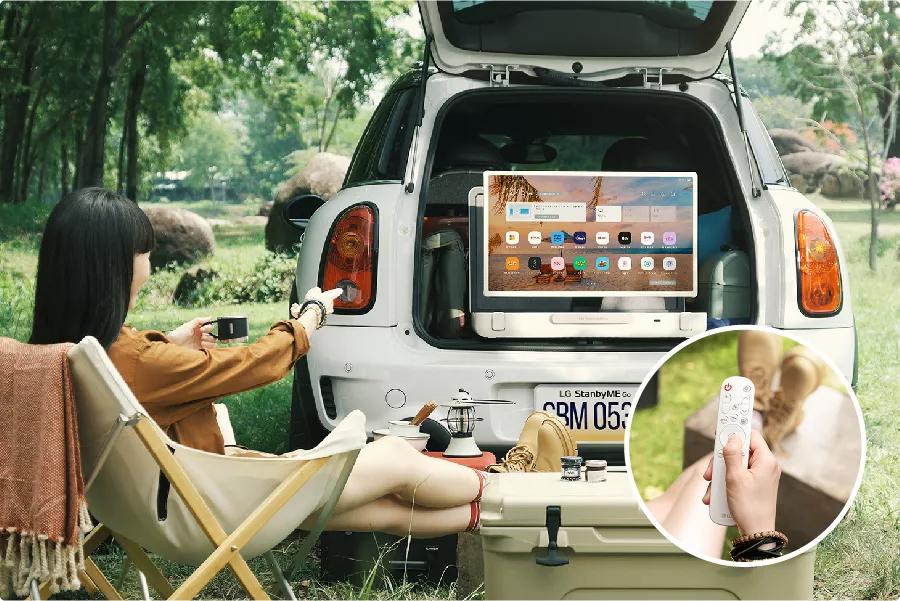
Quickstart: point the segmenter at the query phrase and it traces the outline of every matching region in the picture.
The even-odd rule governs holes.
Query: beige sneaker
[[[512,472],[529,472],[536,471],[545,472],[560,471],[561,467],[560,456],[577,455],[577,448],[566,427],[556,415],[542,411],[536,411],[527,418],[517,443],[506,455],[503,461],[488,468],[489,472],[499,473]]]

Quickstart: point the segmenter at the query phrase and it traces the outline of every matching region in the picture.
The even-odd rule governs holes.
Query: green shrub
[[[35,202],[27,202],[19,204],[0,203],[0,241],[7,241],[15,237],[36,235],[42,233],[48,216],[54,205]]]
[[[18,272],[2,270],[0,274],[0,336],[8,337],[23,341],[27,340],[30,335],[33,314],[34,292],[34,280]]]
[[[292,256],[268,252],[254,264],[251,272],[221,272],[206,283],[200,286],[194,299],[193,306],[201,306],[222,303],[240,304],[254,302],[265,303],[285,301],[289,298],[290,288],[294,279],[296,259]]]

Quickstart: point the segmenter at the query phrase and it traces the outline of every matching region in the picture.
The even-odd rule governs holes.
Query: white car
[[[471,331],[467,302],[447,307],[447,290],[435,291],[434,279],[448,276],[458,285],[468,266],[459,251],[435,273],[433,232],[447,231],[466,254],[481,250],[465,248],[469,191],[481,185],[484,170],[691,171],[698,173],[699,246],[732,249],[747,259],[750,279],[741,295],[748,309],[743,322],[770,325],[827,353],[855,385],[856,341],[846,265],[830,219],[791,185],[772,142],[747,96],[732,94],[732,79],[716,72],[729,70],[728,45],[749,3],[591,3],[419,2],[429,47],[425,63],[437,68],[408,74],[394,83],[377,108],[356,149],[342,189],[310,216],[296,271],[296,289],[342,286],[346,292],[307,356],[296,366],[292,418],[292,445],[309,447],[353,409],[363,410],[372,429],[413,414],[428,400],[446,401],[462,388],[476,398],[513,400],[516,405],[479,407],[475,439],[482,448],[501,452],[515,443],[525,417],[536,408],[552,407],[573,427],[584,446],[621,457],[622,431],[635,389],[663,354],[681,340],[586,337],[578,339],[481,338]],[[589,424],[581,423],[585,408],[572,400],[592,394],[604,399],[587,408]],[[600,403],[601,423],[589,419]]]

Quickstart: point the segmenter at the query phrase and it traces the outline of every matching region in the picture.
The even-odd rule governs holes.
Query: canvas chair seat
[[[305,461],[322,457],[335,457],[305,484],[302,493],[294,496],[259,532],[241,551],[245,559],[251,559],[273,548],[299,527],[300,522],[322,507],[343,463],[344,453],[365,444],[365,417],[357,410],[346,417],[320,445],[293,458],[251,458],[226,456],[196,450],[166,439],[176,459],[182,466],[224,529],[229,532],[237,528],[268,496],[272,491]],[[146,549],[177,563],[199,565],[214,548],[179,495],[172,489],[160,496],[160,469],[143,450],[142,443],[127,429],[112,450],[106,464],[87,493],[88,506],[93,516],[115,532],[140,543]],[[165,499],[165,519],[157,519],[159,498]]]
[[[169,449],[226,533],[233,532],[258,508],[277,487],[309,461],[324,458],[324,464],[239,550],[244,560],[265,553],[282,541],[306,519],[326,504],[342,471],[366,443],[365,416],[359,411],[353,411],[316,447],[289,457],[260,458],[219,455],[190,448],[172,441],[147,415],[97,341],[89,336],[71,349],[69,355],[78,415],[83,472],[90,475],[99,463],[103,464],[93,479],[87,483],[87,500],[90,513],[115,535],[120,535],[171,561],[194,565],[204,562],[215,548],[190,507],[168,482],[136,429],[120,425],[140,420],[144,434],[154,431]],[[116,429],[119,433],[111,445],[107,444]]]

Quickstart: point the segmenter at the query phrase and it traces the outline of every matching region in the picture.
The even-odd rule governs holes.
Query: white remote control
[[[720,390],[714,451],[709,511],[711,520],[718,524],[729,526],[736,524],[731,514],[727,501],[725,479],[726,470],[722,450],[732,433],[738,436],[742,443],[744,468],[748,465],[752,414],[755,389],[751,380],[737,375],[725,379]]]

